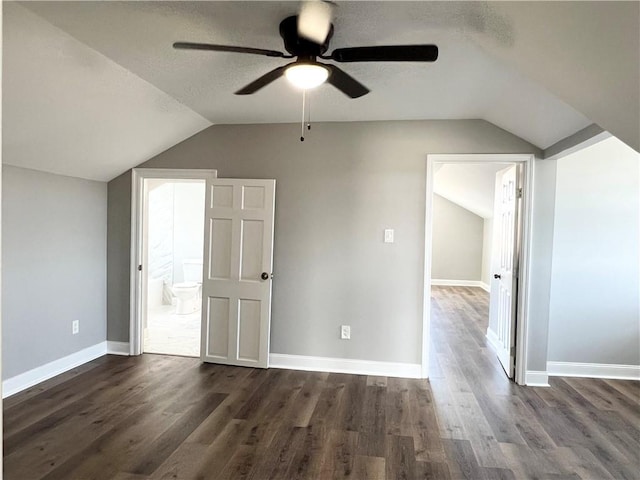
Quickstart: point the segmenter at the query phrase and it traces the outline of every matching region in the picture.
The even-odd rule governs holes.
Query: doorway
[[[204,231],[205,179],[166,179],[150,178],[143,181],[143,256],[142,271],[146,273],[146,300],[143,305],[142,316],[143,327],[142,352],[196,357],[200,357],[201,298],[203,259]]]
[[[150,328],[144,322],[150,299],[155,307],[168,310],[173,317],[164,321],[175,328],[177,315],[193,316],[199,318],[199,357],[204,362],[267,368],[269,351],[275,208],[275,179],[218,179],[216,170],[144,169],[133,169],[132,181],[130,342],[129,355],[138,355],[152,349],[144,347],[146,332],[148,345]],[[201,198],[199,239],[202,256],[187,252],[173,270],[172,285],[167,289],[167,275],[150,262],[145,239],[149,235],[147,194],[151,187],[168,181],[181,184],[204,183],[204,194]],[[190,289],[195,295],[186,295]]]
[[[217,171],[205,169],[145,169],[133,169],[132,175],[131,254],[130,293],[130,332],[129,355],[141,355],[143,351],[193,356],[199,356],[201,335],[201,286],[195,289],[195,299],[193,284],[181,289],[179,284],[190,283],[199,283],[196,271],[198,267],[202,270],[205,188],[206,181],[217,178]],[[187,248],[178,247],[182,254],[174,256],[173,243],[187,241],[174,228],[174,209],[176,184],[179,190],[189,190],[189,185],[203,185],[191,191],[191,196],[201,196],[197,189],[202,188],[200,215],[200,220],[194,215],[182,215],[178,223],[178,229],[186,228],[193,233],[197,227],[200,236]],[[193,199],[181,194],[178,203],[185,202],[193,205]],[[165,245],[149,245],[150,219],[153,240]],[[150,210],[149,196],[156,200]],[[197,254],[197,241],[202,249]],[[194,346],[193,340],[194,334],[198,337]],[[185,283],[185,266],[188,279]],[[182,345],[176,351],[175,344]],[[172,343],[175,348],[166,348]],[[179,296],[183,297],[178,305]]]
[[[442,295],[441,289],[466,288],[477,292],[478,304],[475,317],[479,320],[507,375],[518,383],[524,384],[526,368],[527,308],[530,219],[533,156],[528,155],[429,155],[427,161],[427,188],[425,216],[425,263],[423,317],[423,377],[428,377],[431,334],[432,285],[438,285],[435,295]]]

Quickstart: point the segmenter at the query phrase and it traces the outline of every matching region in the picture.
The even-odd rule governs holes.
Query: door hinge
[[[140,265],[142,264],[138,265],[138,271],[142,271],[142,265]]]
[[[510,350],[510,356],[515,357],[516,353],[516,349],[515,346],[512,346]]]
[[[517,191],[516,197],[518,198],[522,198],[523,196],[523,188],[518,188]]]

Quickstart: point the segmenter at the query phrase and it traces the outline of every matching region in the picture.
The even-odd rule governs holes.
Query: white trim
[[[516,162],[527,162],[534,154],[429,154],[428,156],[433,162],[438,163],[502,163],[506,165]]]
[[[107,354],[116,355],[122,355],[126,356],[130,355],[130,346],[129,342],[107,341]]]
[[[613,379],[632,380],[640,381],[640,365],[634,365],[604,364],[569,362],[565,362],[547,361],[547,368],[549,376],[577,377]]]
[[[527,371],[525,379],[525,385],[535,387],[549,387],[548,378],[548,372],[544,371]]]
[[[476,287],[481,288],[486,291],[489,291],[489,286],[482,281],[474,280],[462,280],[440,279],[431,279],[431,285],[442,286],[453,286]]]
[[[2,382],[3,398],[8,397],[49,379],[102,356],[107,353],[107,342],[102,342],[38,367],[8,379]]]
[[[524,164],[522,216],[522,242],[519,261],[520,270],[517,309],[518,322],[516,344],[516,358],[515,381],[519,384],[526,384],[527,369],[529,297],[530,283],[529,278],[531,255],[531,230],[533,199],[534,175],[534,154],[427,154],[425,215],[424,268],[422,350],[422,378],[428,378],[429,364],[430,335],[431,277],[432,252],[431,243],[433,224],[433,204],[435,163],[503,163],[507,164],[518,163]]]
[[[310,371],[340,373],[394,377],[409,378],[421,378],[421,364],[415,364],[361,360],[281,354],[271,353],[269,356],[269,368],[277,368]]]
[[[211,177],[217,177],[217,169],[180,169],[148,168],[133,168],[132,172],[131,197],[131,242],[130,265],[130,318],[129,341],[129,355],[142,355],[142,307],[144,299],[144,293],[146,285],[145,276],[139,274],[138,265],[142,264],[143,252],[142,233],[143,185],[144,180],[149,178],[160,179],[207,179]]]
[[[516,353],[515,382],[519,384],[526,384],[527,366],[527,356],[529,337],[529,300],[531,284],[529,277],[530,273],[532,228],[533,217],[534,179],[534,165],[535,159],[534,155],[530,155],[528,161],[524,164],[523,173],[523,202],[521,211],[522,221],[522,227],[520,251],[518,280],[518,300],[516,313],[518,321],[516,329]]]
[[[490,346],[495,353],[499,350],[499,343],[497,334],[492,330],[488,328],[486,333],[486,337]]]
[[[422,342],[421,357],[421,373],[423,378],[428,378],[429,374],[430,343],[431,339],[430,324],[431,296],[432,247],[433,213],[434,186],[433,177],[435,171],[433,158],[427,155],[426,174],[425,220],[424,250],[423,302]]]
[[[137,270],[138,260],[141,256],[138,251],[138,218],[141,217],[139,210],[141,202],[139,197],[143,189],[139,184],[141,181],[137,169],[132,169],[131,190],[131,230],[130,253],[130,329],[129,333],[130,355],[136,355],[141,353],[141,346],[139,352],[136,346],[141,344],[135,325],[138,314],[138,292],[142,288],[137,284],[141,277]]]

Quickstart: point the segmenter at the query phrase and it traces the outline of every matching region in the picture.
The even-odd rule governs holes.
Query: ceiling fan
[[[288,54],[279,51],[254,48],[203,43],[175,42],[172,46],[177,49],[202,50],[250,54],[289,59],[295,57],[295,61],[274,69],[234,93],[238,95],[247,95],[252,94],[284,75],[293,85],[305,90],[319,86],[326,81],[351,98],[357,98],[369,93],[369,89],[335,65],[319,62],[318,58],[341,63],[346,62],[434,62],[438,57],[438,47],[434,45],[409,45],[375,46],[340,48],[333,50],[330,55],[326,55],[334,30],[331,20],[331,3],[318,0],[304,3],[298,16],[287,17],[280,23],[279,32],[284,41],[284,47]]]

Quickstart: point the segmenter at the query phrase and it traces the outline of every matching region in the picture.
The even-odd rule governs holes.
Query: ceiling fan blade
[[[333,4],[323,0],[310,0],[302,3],[298,18],[298,34],[303,37],[319,45],[323,45],[331,28],[331,24]]]
[[[239,53],[254,54],[272,57],[291,58],[278,51],[245,47],[231,46],[202,43],[180,42],[174,42],[173,47],[177,49],[202,50],[213,51]]]
[[[279,67],[269,72],[250,83],[241,89],[235,92],[236,95],[247,95],[252,94],[274,81],[283,75],[285,70],[288,65],[284,65],[286,66]]]
[[[435,45],[398,45],[394,46],[380,46],[341,48],[334,50],[329,57],[321,57],[341,62],[369,62],[374,61],[397,62],[434,62],[438,57],[438,47]]]
[[[369,93],[370,90],[338,67],[334,65],[326,64],[321,64],[330,70],[330,73],[327,82],[335,87],[351,98],[358,98]]]

